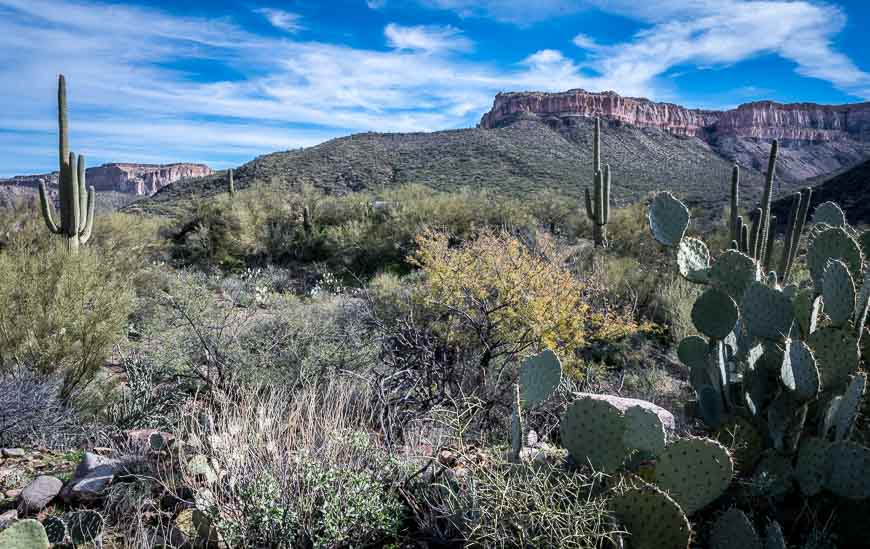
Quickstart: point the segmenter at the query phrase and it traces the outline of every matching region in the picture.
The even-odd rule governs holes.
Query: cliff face
[[[205,176],[213,173],[209,167],[201,164],[182,163],[166,165],[156,165],[121,163],[113,163],[87,169],[86,173],[87,185],[94,186],[97,191],[112,191],[134,195],[149,195],[153,194],[163,187],[184,178]],[[7,185],[37,188],[41,183],[45,183],[48,187],[57,187],[58,172],[47,174],[28,176],[20,176],[1,182]]]
[[[604,118],[643,127],[653,127],[684,136],[711,137],[730,136],[817,142],[847,139],[870,142],[870,102],[844,105],[822,105],[811,103],[784,104],[768,101],[749,103],[727,111],[715,111],[692,109],[669,103],[659,103],[640,98],[623,97],[613,92],[594,93],[578,89],[559,93],[503,93],[497,95],[492,109],[482,117],[480,127],[487,129],[504,126],[520,117],[531,116],[550,121],[570,118],[575,116]]]
[[[501,93],[497,95],[492,110],[484,115],[479,127],[489,129],[504,126],[516,119],[531,115],[553,122],[574,116],[604,118],[643,127],[655,127],[678,135],[693,136],[700,134],[717,120],[720,113],[713,111],[693,110],[669,103],[656,103],[645,99],[622,97],[614,92],[592,93],[581,90],[571,90],[563,93]]]
[[[488,129],[508,126],[519,120],[536,120],[569,134],[578,117],[589,118],[594,117],[644,128],[656,128],[679,136],[700,138],[725,159],[763,170],[767,159],[768,141],[775,138],[781,141],[781,160],[778,171],[781,178],[793,181],[824,175],[847,168],[870,157],[870,103],[839,105],[822,105],[811,103],[784,104],[768,101],[749,103],[727,111],[715,111],[691,109],[668,103],[659,103],[640,98],[623,97],[613,92],[593,93],[578,89],[559,93],[505,93],[497,95],[492,109],[482,117],[480,128]]]

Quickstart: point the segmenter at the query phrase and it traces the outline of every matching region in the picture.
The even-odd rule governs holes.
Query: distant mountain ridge
[[[558,93],[528,92],[501,93],[496,96],[492,109],[483,115],[479,127],[489,129],[508,126],[521,119],[541,121],[557,131],[569,131],[577,119],[598,117],[620,123],[663,130],[678,136],[696,137],[707,142],[714,151],[725,159],[761,170],[765,168],[767,144],[773,139],[780,139],[780,161],[778,165],[778,176],[788,181],[797,181],[829,174],[853,166],[870,157],[870,102],[840,105],[822,105],[814,103],[799,103],[785,104],[772,101],[761,101],[744,104],[734,109],[724,111],[693,109],[670,103],[659,103],[643,98],[624,97],[614,92],[592,92],[576,89]]]
[[[203,164],[182,163],[164,164],[110,163],[95,167],[87,168],[86,173],[87,185],[94,186],[97,191],[111,191],[139,196],[149,195],[174,182],[186,178],[207,176],[214,172],[209,167]],[[4,180],[0,178],[0,187],[5,185],[37,189],[44,182],[49,189],[57,187],[58,172],[52,172],[47,174],[19,176]]]
[[[821,203],[829,201],[835,202],[842,207],[850,224],[857,225],[870,225],[870,160],[867,161],[813,186],[813,192],[811,200],[811,211]],[[773,206],[775,214],[781,219],[785,219],[791,203],[790,199],[786,197],[775,202]]]

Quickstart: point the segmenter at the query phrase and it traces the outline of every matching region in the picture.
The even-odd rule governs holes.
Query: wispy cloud
[[[461,30],[451,26],[435,26],[431,25],[403,26],[390,22],[386,27],[384,32],[390,46],[402,50],[412,50],[436,53],[455,51],[470,51],[473,46],[472,41],[463,36]]]
[[[293,13],[278,9],[266,8],[262,8],[255,11],[264,16],[273,26],[289,33],[294,34],[304,29],[300,22],[302,18],[300,14]]]

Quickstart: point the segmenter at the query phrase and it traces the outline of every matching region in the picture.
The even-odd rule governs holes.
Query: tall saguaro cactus
[[[55,222],[54,208],[49,199],[45,183],[40,185],[39,192],[42,215],[50,232],[65,237],[67,251],[74,253],[89,240],[92,232],[95,204],[95,191],[92,186],[86,189],[85,170],[85,157],[69,151],[68,124],[65,77],[60,74],[58,84],[59,164],[59,224]]]
[[[778,142],[774,140],[771,147],[761,205],[751,214],[751,224],[739,215],[739,167],[735,165],[732,172],[730,221],[732,248],[744,253],[759,261],[765,272],[769,272],[774,268],[773,251],[777,218],[771,214],[771,207],[778,149]],[[779,282],[785,282],[789,277],[794,260],[797,254],[800,236],[805,225],[811,196],[811,190],[808,186],[804,191],[794,194],[785,234],[784,245],[777,272]]]
[[[235,189],[233,171],[234,170],[230,169],[228,171],[228,192],[230,196],[234,196],[235,194]]]
[[[594,127],[593,148],[593,190],[591,194],[588,186],[585,190],[585,200],[587,217],[593,222],[593,239],[596,247],[606,247],[608,243],[607,238],[607,224],[609,220],[610,208],[611,168],[607,164],[602,172],[601,168],[600,147],[600,119],[596,118]]]

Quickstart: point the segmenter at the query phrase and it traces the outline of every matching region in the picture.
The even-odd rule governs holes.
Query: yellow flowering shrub
[[[576,360],[576,351],[592,340],[620,338],[637,330],[637,324],[626,315],[593,306],[589,289],[562,264],[551,242],[543,241],[532,250],[517,238],[505,232],[485,232],[475,239],[453,247],[449,235],[440,232],[428,231],[417,237],[418,250],[408,261],[422,269],[424,276],[417,290],[417,298],[431,306],[443,308],[451,334],[461,334],[478,339],[485,351],[481,366],[488,367],[499,357],[509,358],[542,348],[551,348],[569,365]]]

